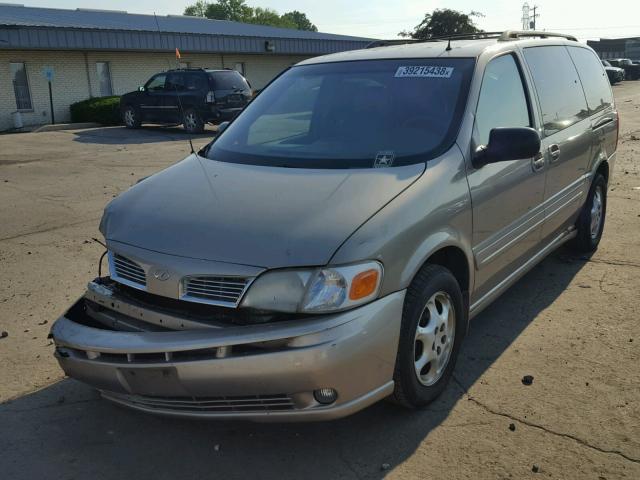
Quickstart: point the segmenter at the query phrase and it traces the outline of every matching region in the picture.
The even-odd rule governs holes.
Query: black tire
[[[577,235],[574,239],[571,245],[576,251],[583,253],[589,253],[597,250],[604,228],[606,216],[607,194],[607,181],[601,173],[596,173],[588,194],[588,196],[576,223]],[[601,200],[600,220],[597,229],[592,234],[592,210],[594,210],[594,200],[599,193]]]
[[[185,130],[189,133],[193,134],[200,133],[204,132],[204,122],[201,117],[195,109],[189,107],[184,113],[183,125]]]
[[[141,120],[140,115],[136,108],[130,105],[127,105],[122,112],[122,119],[124,124],[126,128],[133,129],[140,128],[141,124]]]
[[[442,266],[427,264],[418,273],[407,291],[403,312],[398,350],[394,374],[395,388],[390,400],[407,408],[418,408],[426,406],[440,395],[445,388],[453,372],[460,347],[466,330],[468,313],[464,306],[463,296],[459,285],[452,273]],[[426,321],[423,314],[427,312],[427,303],[435,296],[443,292],[447,295],[455,316],[452,321],[455,325],[454,337],[447,363],[443,367],[441,375],[430,385],[425,385],[418,377],[416,365],[419,347],[416,335],[419,324]],[[422,326],[429,326],[432,319],[428,319]],[[434,341],[434,346],[439,342]]]

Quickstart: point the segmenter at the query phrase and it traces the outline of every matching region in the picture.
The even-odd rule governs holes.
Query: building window
[[[98,80],[99,82],[100,96],[112,96],[113,94],[111,79],[110,66],[109,62],[96,62]]]
[[[21,62],[14,63],[10,63],[10,70],[16,101],[17,110],[32,110],[32,103],[29,88],[26,67],[25,63]]]
[[[243,62],[239,62],[235,63],[234,69],[242,75],[244,76],[245,74],[245,63]]]

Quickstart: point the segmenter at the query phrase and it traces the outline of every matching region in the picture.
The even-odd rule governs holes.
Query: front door
[[[473,249],[476,265],[475,293],[472,302],[477,301],[499,284],[512,272],[522,265],[539,246],[542,224],[544,217],[543,203],[545,179],[545,161],[538,157],[489,164],[477,169],[470,167],[468,177],[473,209]],[[519,59],[515,52],[494,58],[488,64],[484,73],[475,119],[472,144],[474,149],[488,143],[490,131],[497,127],[535,127],[535,116]]]
[[[166,74],[162,73],[163,74],[158,74],[151,78],[144,87],[144,91],[140,98],[140,102],[139,104],[142,120],[147,121],[163,121],[163,112],[164,108],[163,101],[165,89],[166,78]]]

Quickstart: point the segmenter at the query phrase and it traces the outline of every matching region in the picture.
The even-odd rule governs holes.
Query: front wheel
[[[464,307],[463,296],[458,282],[449,270],[439,265],[426,265],[419,272],[407,291],[403,313],[398,351],[394,375],[395,389],[391,399],[400,405],[410,408],[419,408],[427,405],[441,394],[451,377],[466,328],[467,314]]]
[[[593,181],[586,201],[576,223],[577,234],[573,242],[574,249],[580,252],[588,253],[593,252],[597,249],[601,239],[605,222],[607,198],[607,182],[604,176],[597,172]]]
[[[127,106],[123,111],[123,122],[127,128],[133,129],[141,127],[141,120],[137,111],[133,106]]]

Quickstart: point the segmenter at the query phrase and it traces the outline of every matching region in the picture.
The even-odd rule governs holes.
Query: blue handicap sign
[[[43,69],[43,76],[48,80],[46,81],[52,82],[54,77],[54,71],[53,67],[47,66],[46,65]]]

